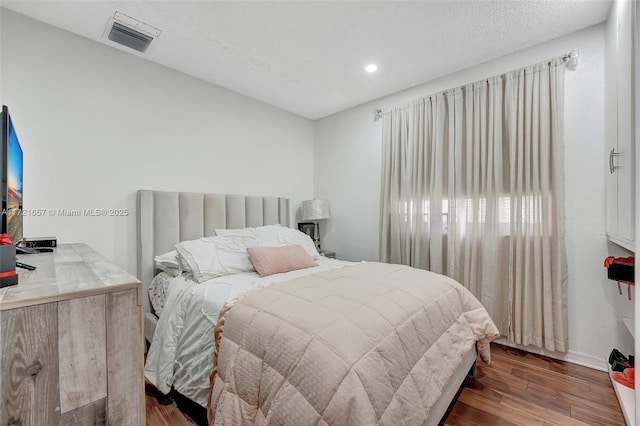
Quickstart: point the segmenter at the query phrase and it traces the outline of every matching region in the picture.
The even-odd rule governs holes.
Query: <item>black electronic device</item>
[[[37,267],[32,265],[21,263],[23,262],[16,262],[16,267],[17,267],[29,270],[35,270],[36,268]]]
[[[36,254],[41,252],[38,249],[20,246],[16,246],[16,254]]]
[[[20,245],[24,247],[31,248],[53,248],[57,247],[57,241],[56,237],[40,237],[38,238],[23,238]]]
[[[20,246],[16,246],[16,254],[35,254],[49,252],[53,252],[54,248],[36,248]]]

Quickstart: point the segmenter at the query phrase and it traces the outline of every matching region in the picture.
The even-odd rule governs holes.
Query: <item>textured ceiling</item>
[[[106,1],[102,0],[60,1],[0,0],[3,7],[241,93],[311,119],[316,119],[433,79],[593,25],[605,20],[611,5],[610,0],[511,0],[353,1]],[[108,20],[118,11],[163,30],[144,55],[114,44],[103,36]],[[378,63],[379,71],[370,75],[363,70],[368,63]]]

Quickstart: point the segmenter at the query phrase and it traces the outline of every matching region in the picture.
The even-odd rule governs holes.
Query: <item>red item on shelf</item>
[[[612,376],[615,381],[623,385],[632,389],[635,389],[635,368],[627,368],[622,372],[612,372]]]
[[[0,234],[0,245],[13,245],[14,243],[9,235],[10,234],[2,233],[4,234]]]
[[[634,256],[624,257],[620,257],[608,256],[604,261],[604,267],[608,268],[610,266],[615,262],[621,264],[630,266],[634,266],[635,264],[635,258]]]

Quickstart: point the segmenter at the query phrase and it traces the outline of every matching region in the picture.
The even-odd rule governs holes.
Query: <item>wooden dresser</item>
[[[63,244],[50,253],[19,255],[18,260],[38,267],[35,271],[19,270],[19,285],[0,289],[0,425],[144,425],[145,419],[143,368],[141,293],[141,282],[106,259],[85,244]]]

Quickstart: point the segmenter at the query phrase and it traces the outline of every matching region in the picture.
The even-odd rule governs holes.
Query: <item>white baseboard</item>
[[[519,345],[507,340],[506,338],[501,338],[494,340],[495,343],[523,350],[529,352],[572,363],[594,369],[601,371],[608,372],[608,367],[607,360],[595,356],[569,350],[567,353],[564,353],[546,350],[531,346],[525,346]]]

